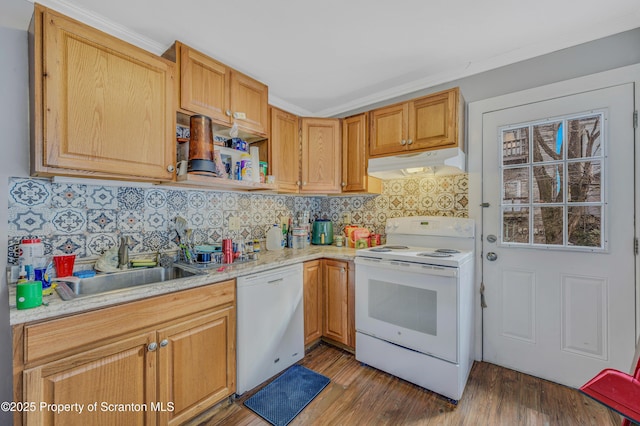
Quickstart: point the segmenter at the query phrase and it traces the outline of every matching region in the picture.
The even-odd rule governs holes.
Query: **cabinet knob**
[[[406,143],[406,140],[401,140],[400,144],[403,146],[406,145],[407,141]]]
[[[411,145],[413,142],[414,141],[410,139],[407,141],[407,145]]]
[[[163,339],[160,343],[160,347],[162,348],[167,346],[169,343],[168,339]]]
[[[171,173],[173,173],[175,170],[175,168],[173,164],[169,164],[167,167],[167,171]]]
[[[152,352],[156,350],[158,348],[158,344],[155,342],[153,342],[149,344],[147,348],[148,350],[148,351]]]
[[[302,182],[302,186],[304,186],[308,184],[306,183],[308,182],[304,181]]]
[[[296,185],[299,186],[301,186],[301,182],[300,181],[296,181]]]
[[[342,182],[341,185],[342,187],[346,187],[346,182]]]
[[[228,109],[225,111],[225,114],[230,117],[232,115],[232,111]]]

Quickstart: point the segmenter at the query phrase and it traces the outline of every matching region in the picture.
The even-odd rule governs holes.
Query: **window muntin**
[[[499,129],[500,142],[502,146],[500,163],[501,197],[501,244],[523,247],[539,247],[599,251],[607,250],[603,219],[606,205],[603,180],[605,164],[605,111],[593,111],[586,113],[506,126]]]

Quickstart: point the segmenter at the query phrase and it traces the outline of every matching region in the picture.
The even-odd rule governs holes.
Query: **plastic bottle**
[[[271,227],[267,233],[266,244],[266,248],[268,251],[279,250],[283,249],[282,242],[282,235],[283,237],[282,231],[279,225],[275,224]]]

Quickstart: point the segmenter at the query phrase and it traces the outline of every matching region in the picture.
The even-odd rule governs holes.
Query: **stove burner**
[[[387,245],[380,247],[384,249],[395,250],[407,249],[409,248],[408,246],[400,245]]]
[[[440,252],[436,251],[434,252],[426,252],[418,253],[417,256],[432,257],[452,257],[452,254],[448,253]]]
[[[368,250],[371,252],[388,252],[392,251],[392,249],[384,247],[375,247]]]
[[[460,253],[460,251],[455,249],[452,249],[442,248],[440,249],[436,249],[435,252],[442,253],[449,253],[453,254],[456,253]]]

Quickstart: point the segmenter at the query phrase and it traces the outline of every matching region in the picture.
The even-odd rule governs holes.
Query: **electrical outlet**
[[[343,212],[342,215],[342,223],[345,224],[350,224],[351,222],[351,213],[349,212]]]
[[[239,218],[234,216],[229,218],[228,225],[230,231],[239,231],[240,229],[240,220]]]

